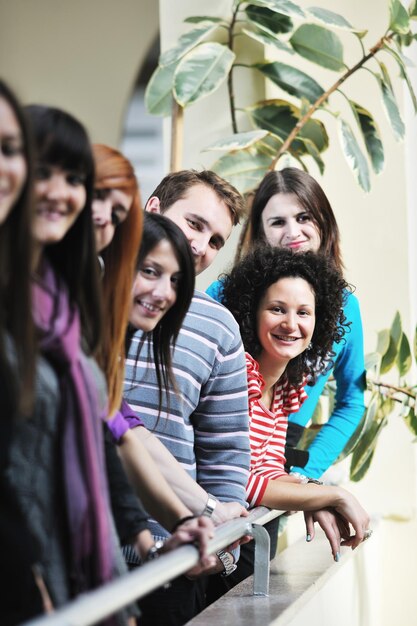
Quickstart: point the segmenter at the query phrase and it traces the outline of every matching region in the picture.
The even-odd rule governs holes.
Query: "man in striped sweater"
[[[147,367],[147,349],[142,350],[136,362],[137,344],[141,337],[139,332],[132,341],[126,364],[125,398],[133,409],[138,412],[146,425],[170,451],[188,472],[210,495],[204,513],[211,514],[216,505],[216,501],[244,503],[250,457],[248,430],[248,397],[245,359],[238,327],[230,313],[204,293],[196,291],[178,338],[173,357],[173,367],[176,378],[178,394],[170,393],[169,410],[163,410],[158,418],[159,395],[155,371]],[[218,252],[224,245],[243,212],[243,200],[237,190],[213,172],[187,170],[170,174],[164,178],[147,203],[146,210],[163,214],[179,226],[189,241],[195,260],[196,274],[201,273],[211,264]],[[143,606],[143,624],[180,626],[203,608],[200,585],[181,576],[168,590],[162,590],[159,604],[153,599],[150,607]],[[232,573],[238,553],[219,551],[216,571],[224,575]],[[155,537],[166,537],[166,531],[155,523],[152,530]],[[145,430],[137,428],[139,437]],[[138,387],[136,380],[143,381]]]

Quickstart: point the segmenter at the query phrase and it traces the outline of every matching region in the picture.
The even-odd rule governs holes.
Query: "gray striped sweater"
[[[237,501],[245,505],[245,490],[248,479],[250,456],[248,429],[248,396],[245,358],[237,323],[229,312],[221,305],[204,293],[196,291],[178,338],[173,355],[173,365],[179,393],[170,392],[169,412],[163,410],[158,421],[158,391],[154,365],[148,362],[148,346],[143,346],[138,361],[136,359],[141,333],[134,335],[127,358],[124,397],[130,405],[139,415],[148,429],[152,430],[194,479],[207,491],[222,501]],[[154,523],[151,529],[155,536],[166,536],[166,531]]]

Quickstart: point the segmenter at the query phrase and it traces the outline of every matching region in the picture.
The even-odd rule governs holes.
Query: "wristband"
[[[171,534],[173,534],[178,528],[180,526],[188,521],[193,520],[191,519],[196,519],[197,516],[195,515],[190,515],[183,517],[178,520],[177,521],[174,525],[171,531]]]

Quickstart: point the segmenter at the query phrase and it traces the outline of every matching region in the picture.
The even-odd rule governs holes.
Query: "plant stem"
[[[170,167],[170,172],[175,172],[182,169],[183,149],[183,129],[184,109],[173,98],[171,129],[171,144]]]
[[[401,393],[413,399],[414,400],[416,400],[416,394],[412,392],[405,388],[398,387],[394,385],[391,384],[372,381],[370,381],[371,383],[372,384],[380,388],[382,387],[393,391],[399,393]]]
[[[233,74],[234,66],[232,66],[229,73],[227,82],[228,88],[230,109],[232,125],[233,132],[234,134],[238,133],[238,130],[236,117],[235,100],[233,80]],[[229,33],[228,38],[228,45],[229,49],[233,52],[233,39],[234,37],[233,32],[239,10],[239,5],[237,5],[233,13],[232,18],[228,30]]]
[[[364,55],[358,63],[348,70],[325,92],[314,102],[302,118],[297,123],[281,147],[278,151],[276,156],[272,162],[269,169],[274,170],[279,159],[284,153],[288,151],[291,145],[303,127],[307,123],[314,113],[329,97],[335,91],[353,74],[359,69],[369,60],[374,57],[379,50],[383,47],[386,42],[391,40],[393,33],[388,35],[384,35],[370,50],[368,54]]]

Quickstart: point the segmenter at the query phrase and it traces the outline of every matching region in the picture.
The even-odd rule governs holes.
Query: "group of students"
[[[1,391],[0,528],[2,596],[0,610],[3,624],[16,624],[34,615],[48,611],[134,567],[186,542],[197,542],[202,556],[196,568],[139,601],[140,625],[181,625],[253,571],[253,542],[206,555],[213,526],[247,514],[247,505],[305,511],[307,540],[314,538],[314,522],[318,522],[328,537],[334,559],[339,560],[341,545],[356,547],[369,534],[367,513],[350,493],[340,487],[317,484],[357,428],[363,412],[364,371],[362,330],[358,302],[343,278],[337,224],[325,194],[312,176],[292,168],[267,174],[256,191],[234,268],[203,293],[194,289],[195,277],[209,266],[245,213],[241,194],[213,172],[188,170],[169,174],[162,180],[142,210],[136,178],[131,164],[116,149],[90,144],[85,128],[67,112],[44,106],[21,107],[9,87],[0,81],[0,252],[1,256],[0,377]],[[338,384],[333,414],[306,452],[295,448],[331,370]],[[121,624],[138,617],[138,607],[130,607],[106,621]],[[268,524],[273,557],[277,538],[277,521]]]

